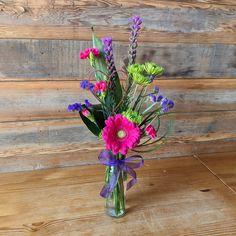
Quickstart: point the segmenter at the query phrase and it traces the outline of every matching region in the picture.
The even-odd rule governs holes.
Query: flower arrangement
[[[174,102],[159,94],[159,87],[157,86],[150,90],[150,86],[156,78],[162,75],[164,71],[163,67],[152,62],[147,62],[143,64],[136,63],[136,58],[139,32],[141,28],[142,20],[138,15],[131,18],[128,58],[129,62],[125,70],[117,70],[114,62],[112,38],[108,37],[100,39],[93,33],[93,47],[86,49],[80,53],[80,59],[85,60],[89,60],[94,72],[96,82],[94,83],[88,80],[81,81],[80,85],[82,89],[91,92],[93,96],[97,99],[98,104],[92,104],[86,99],[83,104],[79,103],[75,103],[68,106],[68,111],[73,112],[77,111],[88,129],[96,136],[103,139],[105,144],[105,149],[99,155],[99,161],[106,166],[105,184],[101,191],[100,195],[106,199],[106,206],[107,212],[110,216],[119,217],[124,215],[125,211],[125,188],[124,183],[127,179],[127,174],[132,177],[126,186],[127,190],[133,186],[137,181],[134,169],[142,166],[144,162],[143,158],[139,155],[126,157],[128,151],[131,150],[135,152],[149,152],[154,150],[164,143],[171,129],[170,109],[174,108]],[[158,132],[160,128],[161,120],[165,116],[168,121],[164,134],[160,136]]]

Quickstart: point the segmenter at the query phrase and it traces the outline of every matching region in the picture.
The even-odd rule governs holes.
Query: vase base
[[[124,216],[125,214],[125,210],[122,210],[118,212],[114,209],[116,208],[107,208],[106,210],[106,214],[111,217],[115,218],[119,218]]]

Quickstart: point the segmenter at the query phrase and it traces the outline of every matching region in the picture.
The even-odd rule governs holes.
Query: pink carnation
[[[148,125],[145,130],[146,134],[148,135],[153,139],[155,139],[157,136],[156,131],[154,127],[155,126],[149,125]]]
[[[135,124],[131,122],[125,117],[120,114],[118,114],[114,116],[110,116],[105,122],[106,126],[103,130],[102,135],[105,142],[106,148],[106,149],[111,150],[116,156],[119,152],[123,155],[126,155],[128,150],[133,148],[137,146],[140,141],[141,135],[141,131],[139,127]]]
[[[108,85],[106,81],[100,80],[102,81],[98,81],[100,82],[95,83],[94,90],[96,92],[103,92],[107,89]]]
[[[91,48],[91,50],[95,57],[98,57],[100,54],[100,52],[98,48]]]
[[[94,56],[97,57],[100,55],[100,52],[98,48],[88,48],[86,49],[80,53],[80,59],[87,59],[89,57],[90,53],[93,53]]]

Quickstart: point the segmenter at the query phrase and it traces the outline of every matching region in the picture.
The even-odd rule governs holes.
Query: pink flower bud
[[[153,139],[155,139],[157,136],[157,134],[154,126],[150,125],[148,125],[145,130],[146,134],[148,135]]]
[[[80,112],[86,117],[88,117],[90,114],[89,110],[85,109]]]

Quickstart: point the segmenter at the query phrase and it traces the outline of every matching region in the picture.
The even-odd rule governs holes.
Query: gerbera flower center
[[[118,130],[117,135],[117,137],[121,139],[126,137],[126,132],[123,130]]]

